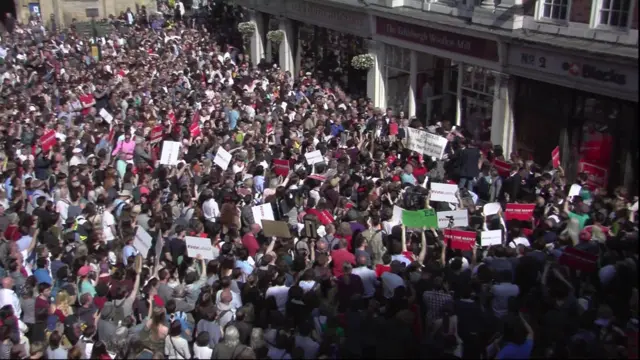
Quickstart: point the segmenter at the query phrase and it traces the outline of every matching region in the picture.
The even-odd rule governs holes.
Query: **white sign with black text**
[[[488,230],[490,231],[485,231],[481,232],[481,244],[483,247],[497,245],[501,245],[502,243],[502,230]]]
[[[412,128],[408,128],[407,146],[409,149],[425,155],[434,157],[438,159],[442,159],[447,143],[447,139],[443,137],[429,133],[430,132]]]
[[[307,162],[309,165],[313,165],[317,163],[320,163],[324,161],[324,159],[319,149],[314,151],[305,153],[305,157]]]
[[[226,171],[230,162],[231,162],[232,155],[223,148],[219,147],[216,153],[216,155],[214,159],[214,163],[219,166],[224,170]]]
[[[262,220],[269,220],[273,221],[275,220],[272,208],[270,203],[252,207],[252,213],[254,218],[254,222],[262,227]]]
[[[437,183],[431,182],[431,194],[430,201],[438,201],[452,203],[458,203],[459,201],[456,195],[459,189],[458,185],[452,184]]]
[[[172,166],[178,164],[178,158],[180,150],[181,144],[180,142],[168,141],[164,141],[162,145],[162,152],[160,160],[160,164]]]
[[[215,258],[213,247],[209,238],[194,237],[188,236],[185,239],[187,250],[187,255],[192,258],[196,258],[200,254],[204,260],[211,260]]]

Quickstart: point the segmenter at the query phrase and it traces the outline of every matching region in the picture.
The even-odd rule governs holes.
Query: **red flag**
[[[43,152],[46,152],[52,148],[57,142],[57,140],[55,136],[56,134],[55,130],[50,130],[40,137],[39,141]]]
[[[557,169],[560,165],[560,151],[559,146],[556,146],[551,153],[553,167]]]
[[[475,231],[470,231],[456,230],[450,229],[444,229],[444,237],[445,241],[450,241],[450,247],[453,249],[458,249],[463,251],[472,250],[475,245],[477,236]]]

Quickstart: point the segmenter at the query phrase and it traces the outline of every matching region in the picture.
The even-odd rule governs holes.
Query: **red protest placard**
[[[527,221],[531,220],[535,208],[535,204],[523,204],[509,203],[506,205],[505,216],[506,220],[520,220]]]
[[[391,123],[389,126],[389,135],[397,135],[398,133],[398,124],[396,123]]]
[[[41,136],[39,140],[42,151],[45,152],[49,151],[57,142],[57,140],[55,136],[56,134],[55,130],[51,130]]]
[[[189,129],[190,131],[191,138],[196,138],[201,135],[201,130],[198,122],[195,122],[191,124]]]
[[[510,172],[511,167],[510,164],[504,161],[499,160],[495,159],[493,163],[494,166],[498,172],[500,176],[504,177],[508,177]]]
[[[560,165],[560,151],[559,146],[556,146],[551,153],[553,167],[557,169]]]
[[[572,269],[579,270],[585,272],[593,272],[597,270],[597,256],[578,249],[571,247],[567,247],[569,248],[565,248],[562,254],[558,260],[559,264],[567,266]]]
[[[273,124],[271,123],[267,123],[266,126],[266,135],[268,136],[273,134],[274,132],[273,128]]]
[[[290,170],[289,165],[289,161],[285,159],[275,159],[273,160],[274,166],[274,172],[276,175],[286,177],[288,174]]]
[[[594,190],[597,188],[604,188],[607,186],[608,174],[608,170],[602,167],[597,166],[586,162],[581,161],[579,164],[580,171],[586,173],[588,177],[586,185],[589,189]]]
[[[154,127],[151,131],[150,136],[150,144],[154,144],[162,140],[163,136],[163,127],[160,125]]]
[[[456,249],[464,251],[472,250],[475,245],[476,241],[476,232],[459,230],[445,229],[444,232],[444,237],[445,241],[450,241],[450,247],[455,250]]]
[[[309,178],[323,182],[326,180],[326,177],[322,175],[316,174],[313,174],[308,176],[308,178]]]

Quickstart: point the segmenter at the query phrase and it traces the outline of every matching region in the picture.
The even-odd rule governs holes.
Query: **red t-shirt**
[[[107,299],[106,297],[96,296],[94,299],[94,303],[99,310],[102,310],[104,305],[107,301]]]
[[[260,247],[254,235],[250,232],[246,234],[245,234],[242,239],[242,243],[245,248],[247,248],[248,252],[251,257],[255,256]]]
[[[80,96],[79,95],[79,99],[83,105],[83,106],[92,103],[94,100],[94,98],[92,94],[85,94]],[[89,114],[90,110],[90,108],[84,108],[82,111],[82,115],[86,115]]]
[[[355,256],[346,249],[339,249],[331,252],[331,256],[333,264],[332,272],[335,277],[339,277],[343,275],[343,265],[346,261],[352,264],[355,264]]]
[[[21,236],[18,226],[14,225],[9,225],[6,229],[4,233],[5,238],[13,241],[17,241]]]
[[[378,264],[375,266],[375,270],[377,277],[381,277],[382,274],[390,271],[390,266],[388,265]]]

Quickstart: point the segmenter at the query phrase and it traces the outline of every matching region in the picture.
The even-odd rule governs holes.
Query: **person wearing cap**
[[[80,267],[77,273],[78,279],[78,291],[81,298],[84,294],[88,294],[93,297],[96,293],[95,288],[92,282],[89,278],[89,274],[93,271],[89,265],[84,265]]]

